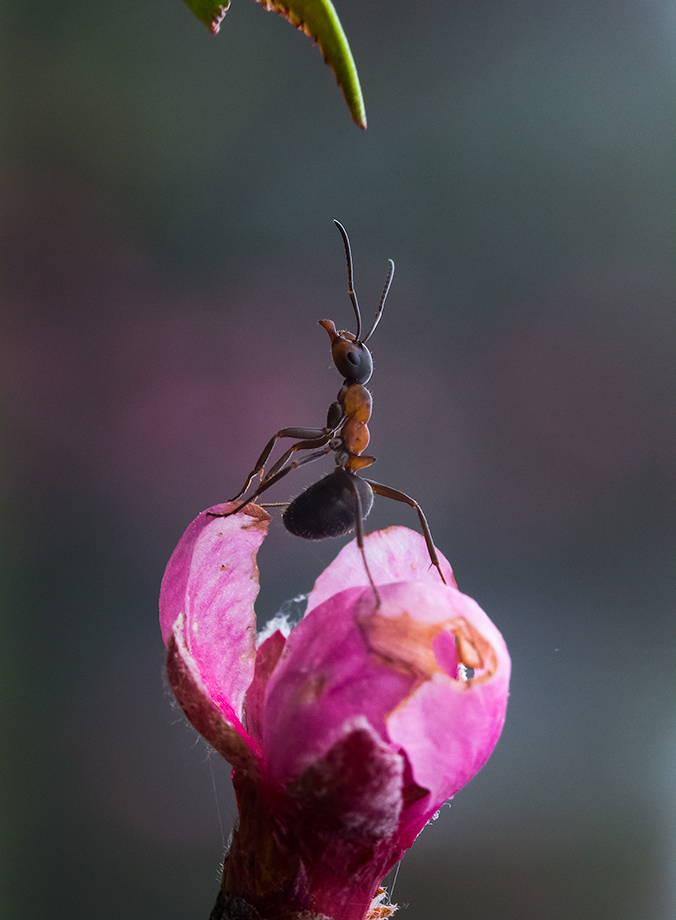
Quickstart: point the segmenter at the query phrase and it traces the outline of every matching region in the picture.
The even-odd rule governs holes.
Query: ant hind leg
[[[385,485],[369,480],[365,480],[371,487],[374,493],[407,504],[415,509],[418,515],[431,562],[436,568],[444,584],[447,584],[446,580],[441,569],[436,550],[434,546],[429,526],[421,506],[413,498],[402,492]]]
[[[351,480],[348,480],[350,490],[354,498],[355,510],[356,535],[357,543],[361,553],[369,583],[373,590],[376,602],[376,608],[380,607],[381,599],[370,570],[364,548],[363,515],[361,499],[358,490]]]

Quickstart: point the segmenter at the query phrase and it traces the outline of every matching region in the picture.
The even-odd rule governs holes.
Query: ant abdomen
[[[366,518],[373,506],[373,491],[366,481],[337,467],[334,471],[309,487],[292,501],[283,514],[283,522],[288,531],[294,535],[306,539],[317,540],[344,535],[355,529],[357,524],[355,511],[356,507],[355,495],[358,495],[362,521]]]

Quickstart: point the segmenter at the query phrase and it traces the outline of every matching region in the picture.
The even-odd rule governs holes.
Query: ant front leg
[[[405,503],[412,507],[417,511],[431,562],[436,568],[444,584],[448,584],[442,572],[437,554],[433,542],[430,529],[422,508],[414,499],[402,492],[381,484],[369,480],[365,480],[371,487],[374,493],[397,501]]]
[[[270,440],[262,452],[254,468],[248,476],[243,487],[230,501],[236,501],[247,491],[255,477],[262,472],[277,440],[281,438],[298,438],[312,442],[308,447],[317,447],[328,440],[325,429],[307,428],[285,428],[276,433]],[[297,444],[281,458],[286,462],[294,449],[300,449]],[[276,473],[283,464],[278,463],[271,473]]]
[[[269,488],[276,483],[292,470],[307,463],[312,462],[325,456],[332,448],[327,444],[320,449],[316,450],[299,460],[293,461],[279,471],[270,474],[252,494],[233,509],[226,512],[214,513],[216,512],[207,512],[207,515],[213,517],[227,517],[236,514]],[[313,442],[304,442],[310,444]]]
[[[321,437],[306,440],[298,442],[290,447],[279,459],[263,478],[262,483],[266,482],[287,466],[291,457],[295,451],[302,450],[310,450],[318,448],[323,448],[331,439],[334,433],[325,431]],[[327,452],[333,448],[328,448],[322,454]],[[297,465],[302,465],[303,461],[299,461]]]

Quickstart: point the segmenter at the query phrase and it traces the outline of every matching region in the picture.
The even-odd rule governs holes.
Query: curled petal
[[[256,647],[256,625],[253,603],[259,589],[256,553],[266,534],[270,516],[256,505],[249,505],[239,514],[226,518],[209,516],[207,511],[201,513],[188,527],[172,555],[163,578],[160,596],[160,621],[165,644],[173,631],[179,644],[191,658],[207,695],[229,722],[242,731],[242,705],[245,693],[253,678]],[[218,505],[208,511],[227,511],[228,505]]]

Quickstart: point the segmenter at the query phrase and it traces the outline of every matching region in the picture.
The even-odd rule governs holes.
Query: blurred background
[[[235,812],[226,765],[210,755],[173,706],[165,686],[156,601],[164,566],[183,530],[200,510],[235,494],[269,436],[283,425],[321,426],[340,383],[319,318],[353,325],[337,216],[350,232],[364,321],[373,316],[391,256],[398,266],[386,311],[374,339],[373,477],[417,497],[463,591],[474,596],[503,631],[514,659],[512,693],[504,734],[489,764],[422,835],[401,865],[394,895],[410,920],[671,920],[676,913],[676,682],[675,678],[676,316],[674,309],[674,6],[663,1],[336,0],[362,79],[370,128],[364,134],[351,121],[332,74],[308,39],[249,0],[235,0],[216,38],[177,0],[126,0],[105,4],[8,0],[0,10],[2,308],[0,317],[2,562],[1,915],[9,919],[207,920],[218,888],[218,868]],[[277,518],[261,555],[260,619],[311,585],[344,541],[310,544],[288,535]],[[368,527],[418,523],[409,508],[377,498]],[[282,501],[332,466],[290,475],[269,498]]]

